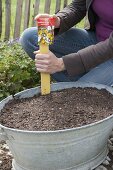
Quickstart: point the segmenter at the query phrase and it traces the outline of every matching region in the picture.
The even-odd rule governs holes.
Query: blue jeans
[[[83,29],[71,28],[71,29],[61,35],[55,37],[54,44],[53,43],[50,47],[50,49],[57,57],[61,57],[68,54],[77,52],[78,51],[88,46],[98,43],[97,39],[96,38],[95,32],[89,31],[87,31]],[[91,82],[103,84],[111,86],[113,83],[113,60],[111,59],[107,61],[90,70],[89,72],[74,77],[70,77],[67,72],[67,71],[58,72],[54,74],[51,75],[56,81],[61,82],[78,81],[87,82]],[[39,49],[38,43],[38,32],[36,27],[31,27],[33,28],[29,28],[24,31],[20,38],[20,42],[22,46],[28,55],[33,59],[35,58],[35,54],[34,56],[33,52]]]

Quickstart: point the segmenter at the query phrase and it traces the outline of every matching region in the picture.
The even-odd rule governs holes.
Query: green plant
[[[25,89],[38,86],[40,82],[40,74],[36,72],[34,61],[29,58],[22,48],[18,43],[13,43],[13,44],[6,42],[0,42],[0,100],[10,95],[12,95],[16,93]]]

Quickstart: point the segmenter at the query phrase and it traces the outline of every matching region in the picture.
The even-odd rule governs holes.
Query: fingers
[[[41,54],[39,53],[35,55],[35,59],[39,60],[48,59],[48,55],[46,54]]]
[[[42,60],[37,59],[39,60],[35,59],[35,65],[39,64],[42,65],[49,65],[51,63],[47,60],[41,59]]]
[[[44,72],[49,73],[49,65],[48,65],[45,63],[41,63],[43,62],[39,63],[35,63],[36,69],[38,72]]]
[[[45,69],[43,69],[39,68],[41,69],[37,68],[36,69],[37,71],[41,73],[48,73],[50,72]]]
[[[47,69],[47,65],[37,64],[35,64],[37,69],[38,69],[39,72],[41,68],[42,69],[44,70]]]
[[[47,14],[37,14],[39,15],[35,16],[35,20],[37,20],[39,18],[48,18],[53,17],[53,15]]]
[[[41,57],[39,56],[44,57],[45,55],[49,55],[47,54],[41,54],[40,50],[32,52],[35,54],[35,59],[40,59],[37,57]]]
[[[40,50],[36,51],[32,52],[35,54],[41,54]],[[44,54],[42,55],[48,55],[46,54],[48,53]]]
[[[40,54],[40,50],[36,51],[32,52],[35,54]]]
[[[39,72],[44,72],[49,73],[49,69],[50,63],[51,63],[49,59],[51,57],[47,54],[40,54],[39,51],[34,52],[36,53],[35,58],[35,62],[36,70]]]

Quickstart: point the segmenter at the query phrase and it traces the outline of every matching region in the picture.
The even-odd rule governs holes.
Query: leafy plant
[[[35,67],[34,61],[27,56],[27,55],[19,44],[17,43],[0,42],[0,100],[10,95],[12,95],[16,93],[25,89],[38,86],[40,82],[40,74],[37,73]]]

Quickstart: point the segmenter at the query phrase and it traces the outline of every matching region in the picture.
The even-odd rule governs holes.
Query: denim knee
[[[36,28],[34,27],[30,27],[32,28],[28,28],[24,30],[20,37],[19,42],[23,45],[24,45],[29,41],[31,40],[34,34],[34,31],[36,31]]]
[[[25,30],[24,31],[21,36],[19,40],[20,43],[27,54],[33,59],[34,59],[34,55],[33,52],[38,49],[38,39],[37,28],[35,27],[30,27],[32,28],[28,28]]]

